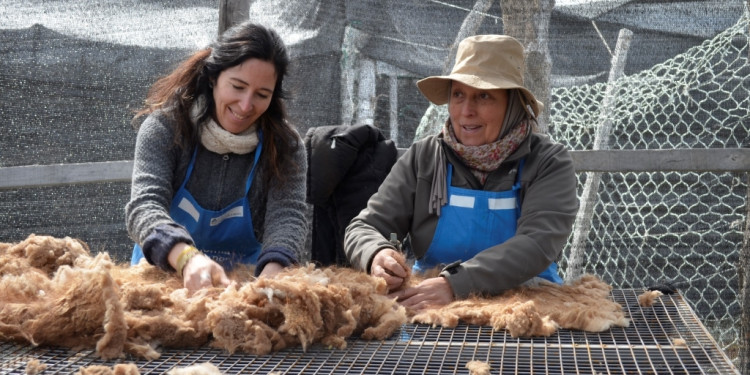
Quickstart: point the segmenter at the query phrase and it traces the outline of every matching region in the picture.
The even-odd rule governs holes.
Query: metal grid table
[[[512,338],[505,331],[493,332],[490,327],[460,325],[454,329],[417,324],[406,324],[389,339],[382,341],[368,341],[355,338],[348,340],[347,349],[330,349],[316,344],[304,352],[298,347],[263,356],[240,354],[229,355],[223,350],[206,348],[185,350],[165,349],[157,360],[150,361],[128,358],[118,361],[104,361],[96,357],[92,350],[73,352],[67,349],[0,343],[0,374],[25,374],[26,363],[33,358],[49,366],[44,373],[74,374],[81,367],[96,365],[112,366],[117,363],[135,363],[142,373],[165,373],[173,368],[209,362],[216,366],[225,374],[267,374],[271,372],[286,374],[469,374],[465,364],[475,359],[490,364],[492,374],[740,374],[679,294],[660,297],[652,307],[638,307],[637,297],[643,290],[612,290],[612,298],[622,305],[632,323],[626,328],[616,327],[602,333],[594,333],[562,329],[550,337]],[[675,339],[684,339],[684,345],[675,343]]]

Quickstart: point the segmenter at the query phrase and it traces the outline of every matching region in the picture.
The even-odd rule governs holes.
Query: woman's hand
[[[259,276],[260,277],[273,277],[284,269],[284,266],[279,263],[273,262],[268,262],[264,267]]]
[[[389,297],[393,298],[395,297],[400,304],[408,308],[415,310],[421,310],[427,308],[433,308],[440,307],[454,301],[454,296],[452,288],[448,282],[444,277],[436,277],[425,279],[416,286],[399,291],[390,294]]]
[[[223,268],[217,263],[204,254],[197,252],[192,257],[187,260],[182,269],[182,274],[184,287],[187,288],[190,294],[202,288],[217,286],[228,286],[230,282]],[[187,253],[183,254],[184,251],[197,251],[195,250],[189,250],[191,246],[185,243],[177,243],[171,250],[168,256],[168,261],[173,268],[178,269],[178,259],[182,253],[184,257]]]
[[[227,287],[231,282],[227,276],[223,268],[217,263],[204,254],[198,254],[189,259],[185,265],[182,272],[184,285],[191,294],[200,289],[205,288],[222,286]]]
[[[400,254],[394,250],[386,248],[377,252],[373,259],[370,269],[370,275],[384,278],[387,284],[389,290],[394,290],[400,287],[408,275],[408,270],[401,263],[397,261],[397,257],[400,257]]]

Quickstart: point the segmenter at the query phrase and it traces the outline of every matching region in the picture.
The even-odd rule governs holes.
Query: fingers
[[[260,273],[259,277],[273,277],[284,269],[284,266],[279,263],[275,262],[268,262],[264,267],[261,273]]]
[[[405,307],[415,310],[419,310],[438,307],[442,306],[454,301],[454,297],[452,289],[449,283],[442,277],[431,278],[426,279],[415,287],[405,289],[405,290],[390,294],[396,297],[398,302]]]
[[[392,290],[396,289],[402,285],[404,281],[403,277],[394,276],[383,268],[382,266],[378,265],[372,267],[371,275],[385,279],[387,286],[388,286],[388,290]]]
[[[385,272],[389,273],[390,275],[398,277],[402,279],[408,275],[408,271],[394,258],[389,256],[384,259],[382,266]]]
[[[218,283],[221,285],[217,285],[214,282],[214,286],[219,286],[228,287],[233,281],[229,279],[225,272],[224,272],[222,268],[222,272],[219,275],[218,279]]]
[[[401,305],[407,308],[414,310],[422,310],[428,308],[437,307],[442,306],[440,302],[432,297],[424,294],[413,294],[408,297],[405,296],[397,300]]]
[[[396,298],[397,302],[401,302],[406,300],[409,299],[414,296],[418,293],[418,289],[414,288],[408,288],[400,290],[391,293],[387,296],[390,298]]]
[[[373,259],[370,269],[371,275],[384,278],[389,290],[393,290],[399,288],[404,282],[409,273],[409,271],[394,257],[399,255],[397,252],[391,249],[383,249],[377,253]]]
[[[203,288],[207,288],[217,286],[227,286],[231,283],[222,267],[217,263],[204,255],[199,255],[194,257],[187,263],[183,269],[183,279],[184,285],[191,293]]]

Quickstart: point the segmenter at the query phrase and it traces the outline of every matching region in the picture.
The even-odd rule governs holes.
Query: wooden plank
[[[578,172],[651,172],[655,171],[732,172],[741,172],[750,171],[750,149],[737,148],[727,149],[689,149],[667,150],[616,150],[570,151]],[[132,173],[132,160],[71,164],[35,165],[0,168],[0,189],[82,183],[120,181],[129,181]],[[406,148],[398,148],[399,155],[403,154]]]
[[[131,159],[125,161],[117,161],[86,163],[45,165],[35,165],[0,168],[0,189],[71,184],[97,182],[130,181],[134,164]]]
[[[600,172],[639,172],[662,171],[703,172],[741,172],[750,171],[750,149],[738,148],[728,148],[726,149],[684,149],[662,150],[616,150],[574,151],[570,152],[575,164],[577,172],[589,171]]]
[[[741,172],[750,171],[750,149],[738,148],[728,148],[726,149],[686,149],[664,150],[611,150],[569,151],[574,162],[577,172],[645,172],[668,171],[684,171],[704,172],[708,171],[721,172]],[[407,148],[398,148],[398,155],[402,156]]]

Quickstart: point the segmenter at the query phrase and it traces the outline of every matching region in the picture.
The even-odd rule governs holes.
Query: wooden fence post
[[[219,11],[218,34],[219,36],[227,29],[248,19],[249,17],[249,7],[252,0],[219,0]]]
[[[566,271],[566,280],[570,281],[579,277],[582,273],[586,239],[590,230],[593,212],[601,178],[601,172],[588,172],[586,177],[581,198],[581,204],[573,228],[573,236]],[[633,33],[627,29],[621,29],[619,35],[612,62],[608,81],[599,117],[599,121],[596,131],[593,148],[595,150],[609,150],[609,138],[612,126],[612,121],[610,117],[615,101],[614,97],[617,85],[616,81],[624,74],[625,63]]]
[[[740,309],[739,346],[739,370],[741,374],[750,374],[750,275],[748,274],[750,271],[750,173],[747,173],[748,180],[746,202],[747,216],[742,249],[740,253],[738,269],[740,294]]]

